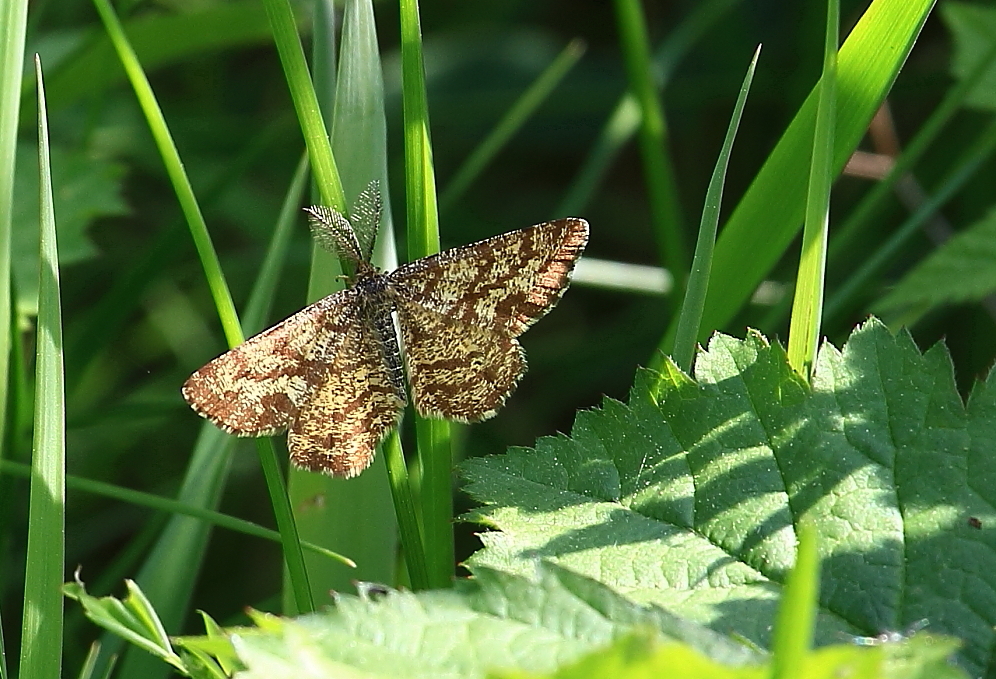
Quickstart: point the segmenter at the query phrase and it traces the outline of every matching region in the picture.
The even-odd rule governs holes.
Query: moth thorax
[[[394,301],[390,283],[387,276],[371,268],[369,271],[358,272],[353,288],[358,294],[358,298],[361,304],[370,310],[391,312],[394,308]]]

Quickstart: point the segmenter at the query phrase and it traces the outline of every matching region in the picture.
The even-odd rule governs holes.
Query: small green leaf
[[[950,239],[910,271],[885,298],[876,305],[876,312],[884,314],[922,314],[940,305],[978,301],[996,290],[996,209],[982,219]]]
[[[991,48],[996,30],[996,11],[993,7],[977,3],[945,2],[940,5],[939,10],[952,35],[954,48],[954,53],[951,67],[953,76],[960,80],[968,76],[980,59]],[[988,110],[996,109],[996,62],[990,68],[980,79],[977,85],[966,98],[967,105]]]
[[[83,582],[77,577],[76,581],[63,584],[63,593],[69,598],[78,601],[84,608],[85,615],[97,625],[112,632],[170,664],[182,672],[186,673],[186,667],[181,658],[174,652],[157,614],[136,584],[130,580],[126,581],[128,594],[124,600],[108,597],[97,598],[87,594]]]

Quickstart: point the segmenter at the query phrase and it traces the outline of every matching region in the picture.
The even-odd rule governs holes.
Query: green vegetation
[[[710,0],[694,3],[430,3],[347,0],[334,6],[280,0],[179,3],[0,1],[0,677],[326,676],[498,677],[783,676],[981,676],[988,671],[996,614],[989,584],[996,538],[995,391],[996,255],[991,177],[996,139],[996,11],[987,5],[923,0],[765,4]],[[381,267],[550,219],[577,215],[591,222],[591,240],[572,287],[554,312],[523,337],[531,370],[495,419],[468,426],[407,416],[370,469],[355,480],[331,479],[286,468],[285,439],[236,440],[196,417],[179,395],[183,380],[211,357],[343,285],[341,263],[310,240],[300,206],[318,202],[343,210],[371,180],[379,181],[386,205],[373,261]]]

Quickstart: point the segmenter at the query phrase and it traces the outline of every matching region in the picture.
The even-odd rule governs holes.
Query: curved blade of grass
[[[152,591],[172,593],[165,601],[157,601],[157,609],[169,627],[177,626],[185,613],[199,564],[203,557],[210,526],[185,517],[173,517],[146,561],[138,577],[147,593]],[[217,505],[228,472],[234,439],[209,423],[204,422],[178,496],[180,502],[196,507],[213,507]],[[300,203],[306,180],[303,158],[289,190],[261,272],[250,296],[246,321],[252,327],[262,326],[269,309],[255,300],[270,298],[280,273],[279,266],[296,222],[296,208]],[[122,675],[148,677],[149,668],[161,669],[150,657],[128,653]],[[300,547],[288,548],[288,531],[281,530],[285,559],[288,552],[300,555]],[[105,655],[120,647],[120,642],[113,637],[107,637]],[[261,464],[276,460],[270,440],[265,439],[270,448],[269,454],[261,458]],[[305,601],[309,591],[306,580],[303,587],[294,589]],[[281,517],[278,505],[273,509],[280,528]],[[298,545],[297,535],[292,535],[292,545]],[[280,481],[267,487],[284,487]],[[295,559],[303,565],[303,556]]]
[[[640,124],[639,106],[633,94],[627,91],[619,100],[563,199],[554,211],[554,215],[570,215],[582,213],[591,199],[597,192],[598,186],[621,149],[636,133]],[[665,88],[671,74],[679,61],[712,24],[741,0],[706,0],[695,4],[688,14],[675,29],[661,44],[654,56],[655,70],[660,74],[656,86],[659,92]]]
[[[313,61],[316,93],[326,113],[331,112],[332,146],[342,178],[347,203],[351,205],[372,180],[378,180],[385,200],[373,263],[381,269],[392,269],[397,265],[388,203],[387,138],[382,69],[372,2],[368,0],[349,0],[343,9],[338,69],[334,69],[335,55],[334,9],[331,2],[319,2],[316,6]],[[291,471],[289,487],[302,535],[353,557],[360,567],[351,572],[330,561],[309,558],[308,567],[314,597],[327,597],[327,591],[353,591],[355,580],[396,583],[397,539],[395,511],[403,505],[391,499],[392,486],[388,483],[384,454],[391,454],[391,450],[379,451],[372,466],[357,478],[344,480],[304,471]],[[315,247],[308,296],[311,301],[342,288],[342,280],[330,277],[329,272],[338,268],[332,254]]]
[[[812,647],[819,595],[819,580],[820,566],[815,527],[807,521],[802,521],[798,528],[798,541],[795,563],[787,578],[783,595],[780,603],[773,647],[772,668],[772,679],[779,679],[800,676],[806,659]]]
[[[192,188],[184,170],[164,117],[149,83],[116,15],[107,0],[94,0],[94,4],[132,85],[161,155],[166,169],[191,232],[215,305],[218,309],[222,324],[229,346],[240,344],[244,339],[235,308],[205,223]]]
[[[296,26],[292,8],[287,0],[263,0],[281,62],[306,143],[313,172],[323,204],[345,213],[348,207],[346,203],[340,178],[332,152],[329,136],[326,129]]]
[[[718,226],[726,173],[733,144],[762,47],[758,46],[751,61],[740,91],[722,147],[707,190],[692,267],[678,322],[673,353],[674,362],[685,372],[691,375],[691,368],[709,281],[713,252]],[[660,351],[663,356],[669,353],[666,347],[661,347]],[[651,361],[653,369],[661,370]]]
[[[689,260],[675,175],[668,156],[669,145],[665,118],[654,82],[646,22],[639,0],[615,0],[616,17],[621,39],[621,45],[630,88],[639,104],[640,115],[639,141],[648,194],[652,225],[655,232],[660,265],[671,270],[679,290],[683,290],[689,267]]]
[[[808,174],[813,125],[816,117],[817,93],[813,92],[804,103],[724,227],[717,242],[712,275],[699,339],[729,321],[751,295],[782,254],[797,232],[804,214],[805,178]],[[890,88],[933,4],[933,0],[875,0],[855,26],[838,52],[837,113],[832,171],[838,173],[863,135],[869,121]],[[757,229],[764,226],[763,238]]]
[[[789,364],[805,379],[809,380],[815,362],[821,327],[825,278],[831,188],[835,174],[832,170],[836,108],[837,37],[839,33],[839,0],[829,0],[822,75],[819,85],[819,96],[812,150],[801,258],[796,282],[788,345]]]
[[[419,15],[417,0],[400,0],[402,81],[407,215],[408,260],[412,261],[439,252],[438,212],[432,155]],[[416,436],[422,477],[420,481],[423,537],[427,562],[426,568],[431,588],[445,588],[451,586],[455,560],[452,527],[453,510],[452,497],[452,454],[450,428],[447,422],[415,416]]]
[[[64,578],[65,536],[65,401],[61,310],[57,245],[52,190],[47,119],[40,59],[35,55],[35,64],[38,98],[40,236],[40,263],[35,409],[32,451],[32,466],[24,588],[24,605],[19,673],[21,679],[46,679],[62,676],[63,606],[60,588]]]
[[[276,542],[280,542],[280,534],[255,523],[216,511],[194,506],[169,498],[74,475],[66,475],[66,489],[89,493],[105,497],[171,514],[176,514],[192,517],[222,528]],[[349,558],[313,543],[301,542],[303,547],[315,553],[351,566],[355,565]],[[28,465],[11,461],[0,461],[0,470],[6,473],[30,479],[31,470]]]
[[[587,46],[582,39],[573,39],[516,101],[492,130],[478,145],[457,170],[440,195],[439,203],[441,212],[446,212],[463,194],[507,143],[554,90],[585,52]]]
[[[230,347],[241,343],[244,338],[223,273],[191,186],[155,96],[116,15],[107,0],[94,0],[98,12],[133,87],[161,155],[187,221]],[[160,582],[181,587],[182,595],[168,585],[162,589],[142,583],[159,606],[168,604],[174,617],[164,614],[164,620],[177,624],[183,613],[193,586],[191,568],[181,568],[182,581],[175,580],[174,561],[188,559],[198,563],[208,535],[202,526],[179,520],[170,526],[176,529],[171,536],[184,542],[191,551],[167,547],[171,533],[169,527],[156,548],[166,550],[157,560],[147,561],[142,573],[150,577],[152,572],[159,573]],[[279,467],[270,440],[264,440],[258,446],[262,466],[274,508],[275,517],[284,541],[284,554],[301,610],[311,610],[310,591],[296,530]],[[227,461],[209,465],[216,474],[210,478],[199,474],[194,481],[189,474],[198,460],[195,456],[181,491],[181,498],[203,506],[214,506],[228,469]],[[208,493],[188,493],[196,485]],[[130,654],[123,671],[128,675],[129,661],[137,656]],[[212,440],[209,435],[201,440]]]

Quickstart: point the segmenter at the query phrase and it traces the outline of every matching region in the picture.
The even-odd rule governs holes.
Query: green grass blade
[[[333,151],[342,175],[343,189],[349,206],[373,179],[379,181],[384,207],[373,260],[377,267],[388,271],[397,265],[388,197],[387,156],[387,130],[382,69],[373,5],[370,0],[349,0],[343,9],[338,66],[334,69],[337,42],[332,32],[333,3],[318,3],[313,37],[315,90],[328,117]],[[359,566],[353,571],[324,559],[308,557],[308,568],[315,600],[327,600],[328,591],[352,592],[356,580],[396,583],[398,534],[395,513],[400,504],[392,500],[383,451],[378,452],[371,467],[357,478],[344,480],[304,471],[290,472],[290,490],[303,536],[354,558]],[[314,248],[308,298],[312,301],[342,288],[343,282],[332,275],[341,271],[333,256],[321,248]],[[342,518],[363,516],[362,522]]]
[[[24,606],[19,673],[21,679],[48,679],[61,676],[63,632],[63,605],[60,587],[64,580],[65,534],[65,399],[59,270],[49,155],[48,128],[40,59],[36,56],[35,69],[38,87],[40,223],[41,236],[35,408],[32,454],[32,469],[24,586]]]
[[[229,344],[234,347],[244,339],[231,296],[199,207],[164,118],[141,66],[117,18],[107,0],[93,0],[138,98],[188,223]],[[189,567],[178,569],[182,576],[177,576],[171,562],[181,559],[188,563],[198,563],[206,541],[206,530],[201,526],[180,520],[171,532],[168,528],[157,547],[166,550],[156,560],[147,562],[143,572],[147,578],[155,578],[151,571],[157,571],[161,576],[162,590],[144,581],[143,586],[158,606],[168,606],[172,609],[162,615],[169,626],[178,625],[192,589],[194,575]],[[294,590],[302,595],[310,591],[307,585],[300,549],[281,476],[273,473],[277,463],[270,441],[265,441],[258,448],[271,498],[284,498],[273,507],[280,531],[285,536],[284,545],[291,548],[285,555],[295,582]],[[211,507],[216,501],[227,472],[227,456],[215,453],[215,459],[223,462],[219,464],[200,458],[216,474],[206,483],[199,481],[193,484],[208,492],[204,494],[185,495],[190,470],[195,468],[196,456],[189,470],[180,499]],[[190,551],[166,546],[169,538],[180,540]],[[307,598],[298,603],[305,610],[309,610]],[[131,669],[127,660],[123,671],[127,677]],[[221,440],[209,437],[204,438],[220,445]],[[180,595],[172,586],[179,586],[185,593]]]
[[[692,267],[676,331],[673,356],[677,365],[686,373],[691,374],[692,363],[708,286],[727,168],[733,145],[753,78],[760,52],[760,45],[755,52],[740,91],[722,147],[707,190]],[[667,347],[661,346],[660,355],[668,355]],[[652,361],[651,365],[657,370],[661,369]]]
[[[100,646],[99,642],[95,641],[91,645],[85,659],[77,676],[77,679],[93,679],[99,655]]]
[[[809,178],[806,213],[801,255],[795,290],[788,346],[789,364],[808,381],[814,366],[820,334],[823,308],[831,188],[835,174],[832,170],[836,105],[837,38],[839,31],[839,0],[829,0],[822,75],[819,85],[819,96]]]
[[[215,526],[275,542],[281,542],[279,533],[249,521],[215,511],[189,505],[167,497],[130,489],[99,481],[71,475],[66,475],[66,485],[68,490],[85,492],[152,509],[163,512],[196,518]],[[302,546],[310,551],[328,558],[336,560],[351,567],[355,566],[351,560],[324,547],[312,543],[302,542]],[[30,479],[30,467],[24,464],[10,461],[0,461],[0,470],[6,473]]]
[[[174,517],[148,557],[137,578],[147,595],[156,596],[156,607],[168,628],[176,628],[185,613],[197,570],[189,564],[200,564],[210,531],[210,525],[184,517]],[[210,424],[204,422],[178,495],[178,501],[192,507],[213,507],[217,505],[229,468],[234,439]],[[258,278],[250,297],[246,317],[249,327],[259,328],[270,310],[255,300],[270,298],[280,271],[272,262],[286,245],[296,223],[296,209],[288,207],[298,205],[306,182],[300,166],[288,194],[263,267],[263,274]],[[127,676],[143,676],[148,667],[158,667],[151,658],[128,653],[122,675]],[[116,638],[107,637],[104,654],[113,653],[121,644]]]
[[[347,207],[339,174],[333,155],[329,137],[321,112],[297,29],[292,9],[288,0],[263,0],[290,92],[305,139],[313,172],[323,204],[346,213]]]
[[[992,61],[996,56],[996,42],[994,42],[957,85],[948,92],[941,103],[924,123],[885,176],[873,186],[850,213],[843,224],[835,228],[830,241],[827,259],[831,264],[843,261],[852,249],[856,240],[876,219],[885,205],[892,197],[895,184],[912,169],[951,119],[963,106],[966,99],[988,70]],[[844,284],[827,301],[824,310],[824,319],[833,326],[844,310],[858,303],[862,286],[867,280],[864,276],[872,273],[872,268],[862,272],[860,279],[850,274]],[[786,299],[784,303],[777,305],[766,320],[758,324],[760,328],[781,327],[788,313],[790,300]],[[978,143],[967,145],[977,150],[984,147],[987,133],[979,133]],[[978,155],[970,150],[969,156]]]
[[[785,679],[799,676],[812,646],[819,595],[819,577],[820,567],[815,529],[812,524],[804,521],[798,527],[798,542],[795,564],[788,576],[779,609],[775,632],[772,674],[773,679]]]
[[[632,92],[626,92],[620,99],[581,166],[567,193],[554,211],[554,215],[572,215],[582,213],[597,192],[600,183],[620,151],[636,133],[640,124],[640,109]],[[658,91],[663,90],[676,65],[702,35],[733,6],[742,0],[705,0],[694,5],[687,16],[663,42],[653,58],[660,76],[657,86]]]
[[[439,251],[438,213],[429,125],[419,14],[417,0],[400,0],[402,81],[407,217],[408,259],[412,261]],[[432,588],[443,588],[451,585],[455,562],[452,523],[452,453],[450,428],[447,422],[421,418],[416,415],[416,436],[422,477],[420,481],[423,535],[429,582]]]
[[[11,347],[11,289],[10,285],[13,194],[19,106],[24,60],[27,0],[1,0],[0,5],[0,442],[6,441],[6,419],[9,378],[9,362]],[[0,656],[0,674],[5,674],[5,663]],[[0,458],[6,453],[0,445]]]
[[[398,431],[394,430],[384,445],[384,454],[394,499],[410,586],[414,591],[429,589],[429,583],[426,558],[424,553],[423,540],[418,520],[418,514]]]
[[[297,613],[306,613],[314,611],[315,605],[301,544],[301,540],[294,515],[293,508],[279,460],[271,438],[257,438],[255,442],[274,512],[275,519],[280,530],[283,551]]]
[[[108,0],[93,0],[107,32],[124,67],[144,113],[187,222],[203,267],[209,288],[218,311],[229,346],[234,346],[242,342],[244,338],[227,284],[194,193],[163,115],[146,76]]]
[[[683,289],[690,262],[683,227],[683,221],[674,171],[668,156],[669,145],[664,114],[653,79],[653,73],[646,22],[639,0],[615,0],[616,16],[630,89],[638,102],[641,115],[639,133],[640,148],[647,187],[652,224],[656,236],[660,264],[671,270],[679,290]]]
[[[441,211],[445,213],[465,192],[494,158],[552,92],[583,55],[586,49],[585,43],[579,39],[573,39],[510,108],[494,128],[480,143],[457,170],[448,184],[441,193],[439,201]]]
[[[747,300],[784,252],[800,227],[804,214],[804,200],[818,95],[814,91],[804,103],[724,227],[717,242],[713,269],[700,338],[728,322]],[[854,27],[838,54],[837,111],[832,171],[839,172],[864,134],[868,123],[887,93],[911,48],[933,4],[933,0],[875,0]],[[763,237],[759,237],[759,224],[764,226]]]

